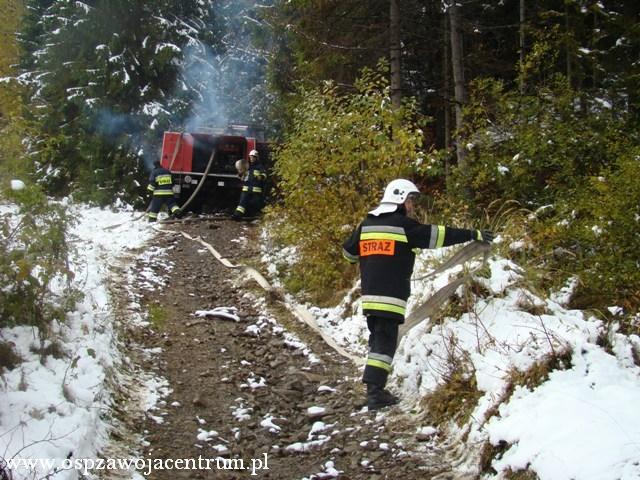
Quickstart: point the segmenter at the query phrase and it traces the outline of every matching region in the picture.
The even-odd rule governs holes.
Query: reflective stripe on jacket
[[[153,170],[149,178],[148,190],[153,192],[154,196],[173,196],[173,185],[171,173],[168,169],[160,167]]]
[[[255,164],[250,164],[249,169],[243,183],[242,191],[244,192],[255,193],[259,194],[263,193],[265,180],[266,182],[267,175],[262,165],[258,163],[253,163]]]
[[[469,230],[443,226],[422,224],[408,217],[401,210],[377,216],[368,215],[343,245],[343,256],[351,263],[359,262],[361,271],[362,307],[365,315],[370,314],[395,319],[403,323],[410,292],[410,282],[415,260],[414,249],[437,248],[466,242],[475,239],[475,230]]]

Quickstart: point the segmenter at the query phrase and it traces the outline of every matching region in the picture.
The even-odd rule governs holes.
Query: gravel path
[[[201,245],[177,235],[159,234],[146,251],[159,253],[139,256],[126,286],[150,314],[151,326],[129,326],[124,329],[138,368],[166,381],[160,401],[136,421],[125,422],[143,442],[138,453],[149,459],[190,459],[181,466],[195,469],[154,470],[146,479],[196,478],[353,479],[426,479],[442,471],[432,439],[416,436],[417,420],[400,406],[376,413],[363,409],[364,392],[358,368],[327,347],[318,336],[294,318],[276,299],[268,298],[255,282],[220,264]],[[166,225],[162,228],[184,231],[207,241],[232,262],[240,263],[257,255],[256,225],[211,219],[197,222]],[[196,316],[197,311],[213,311],[217,315]]]

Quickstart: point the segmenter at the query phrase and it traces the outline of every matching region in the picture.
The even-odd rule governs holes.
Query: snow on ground
[[[475,302],[472,312],[431,325],[426,320],[412,329],[400,343],[389,385],[403,395],[405,406],[413,407],[418,399],[434,390],[444,381],[451,352],[463,359],[476,379],[481,396],[465,428],[468,446],[506,442],[505,452],[493,462],[497,480],[504,471],[530,467],[543,480],[640,479],[640,368],[634,363],[640,349],[640,338],[610,332],[611,353],[598,346],[598,338],[605,334],[603,323],[581,311],[566,309],[565,301],[572,287],[544,299],[526,289],[519,266],[505,259],[489,258],[490,278],[476,278],[490,294]],[[17,327],[0,331],[3,339],[13,342],[25,363],[4,375],[0,390],[0,455],[7,459],[26,458],[54,459],[56,464],[36,466],[40,478],[68,458],[95,458],[106,441],[109,427],[103,413],[109,411],[113,371],[121,360],[116,344],[107,281],[110,268],[126,250],[140,246],[154,233],[144,221],[132,221],[136,214],[124,208],[114,211],[70,205],[78,220],[71,237],[76,252],[71,261],[75,286],[86,294],[63,323],[53,325],[53,336],[58,339],[65,354],[62,358],[47,357],[43,365],[35,351],[39,346],[38,335],[31,328]],[[360,355],[366,355],[366,326],[356,300],[355,289],[335,309],[310,308],[319,325],[341,345]],[[572,359],[567,369],[552,371],[547,382],[532,390],[518,386],[507,401],[500,403],[512,371],[523,371],[552,354],[564,352]],[[448,282],[455,269],[432,278],[414,281],[409,309],[414,309]],[[423,277],[452,250],[424,251],[417,258],[415,279]],[[263,258],[271,275],[277,275],[279,265],[296,255],[291,250],[278,257],[266,253]],[[148,404],[151,409],[155,392],[162,396],[162,385],[153,385],[150,378]],[[293,444],[286,448],[303,451],[324,438],[310,439],[308,443]],[[55,478],[66,479],[77,478],[75,470],[59,472]],[[16,478],[32,477],[24,466],[13,473]],[[240,403],[235,412],[240,422],[246,416],[246,408]],[[264,418],[265,428],[277,428],[277,419]],[[258,335],[262,326],[273,319],[261,319],[253,327]],[[149,289],[161,281],[148,271]],[[338,474],[329,463],[324,468],[328,477]],[[247,378],[248,387],[260,385],[260,378]],[[476,465],[461,465],[460,471],[473,472]],[[289,341],[299,344],[294,336]]]
[[[416,326],[399,345],[391,381],[407,397],[417,399],[435,389],[449,370],[447,359],[453,350],[456,356],[468,359],[482,396],[471,416],[469,443],[478,445],[487,440],[494,446],[506,441],[509,449],[491,465],[498,473],[532,468],[542,480],[583,479],[604,480],[640,478],[640,416],[634,407],[640,399],[640,368],[633,363],[632,348],[640,349],[640,337],[614,334],[612,338],[615,354],[610,354],[597,345],[598,338],[606,333],[601,321],[580,311],[567,309],[563,304],[572,286],[546,300],[527,290],[519,267],[506,259],[493,258],[488,261],[491,272],[490,278],[476,278],[491,293],[487,298],[476,300],[472,312],[430,327],[427,321]],[[523,372],[551,355],[566,352],[571,356],[571,368],[553,371],[548,380],[532,391],[519,386],[506,403],[499,404],[512,370]],[[438,277],[430,282],[415,282],[413,289],[418,292],[411,305],[417,305],[433,292],[433,284],[443,285],[447,281]],[[423,252],[420,257],[422,266],[430,264],[432,252]],[[498,415],[490,416],[489,411],[498,404]]]
[[[1,339],[15,343],[15,349],[24,362],[18,367],[3,374],[0,394],[0,457],[16,462],[20,459],[43,459],[48,461],[29,466],[23,465],[12,468],[14,480],[25,478],[41,478],[73,460],[83,458],[95,458],[107,441],[109,426],[106,419],[110,407],[114,370],[121,360],[115,341],[112,307],[107,285],[110,268],[125,251],[142,245],[154,233],[144,221],[131,221],[140,214],[124,206],[109,210],[68,204],[71,213],[78,221],[72,229],[70,238],[74,251],[69,266],[75,275],[73,285],[84,293],[84,298],[75,304],[75,310],[68,312],[65,321],[53,324],[51,337],[57,340],[64,353],[61,357],[47,356],[42,364],[36,350],[40,348],[38,332],[29,327],[4,328],[0,332]],[[55,479],[76,479],[79,472],[69,468],[56,474]],[[12,207],[4,205],[2,210],[16,212]]]
[[[367,350],[366,340],[368,336],[366,323],[356,309],[351,308],[355,298],[355,292],[360,286],[357,284],[335,308],[320,308],[305,303],[304,307],[315,316],[316,324],[324,331],[341,347],[346,348],[358,355],[366,356]],[[276,248],[271,244],[271,240],[267,231],[261,232],[262,260],[271,284],[276,287],[286,291],[279,278],[282,268],[292,263],[299,261],[298,254],[293,247]],[[286,303],[296,306],[299,302],[289,294],[285,294]]]
[[[427,319],[415,326],[401,341],[394,360],[394,370],[388,384],[404,398],[403,406],[416,407],[419,399],[432,392],[443,383],[450,368],[451,355],[463,360],[476,380],[481,396],[468,423],[459,431],[469,447],[477,449],[487,442],[495,446],[506,442],[507,448],[491,465],[498,474],[482,477],[499,479],[505,472],[531,468],[541,480],[628,480],[640,478],[640,368],[634,361],[640,354],[640,337],[611,333],[612,354],[598,346],[598,338],[607,334],[601,321],[583,312],[566,308],[565,303],[572,290],[572,284],[548,298],[539,297],[527,289],[521,268],[509,260],[494,256],[488,260],[490,278],[474,277],[490,294],[484,298],[476,299],[472,311],[457,318],[446,318],[437,325],[430,325]],[[355,289],[335,308],[324,309],[308,306],[320,326],[343,346],[360,355],[366,355],[367,325],[354,296]],[[408,315],[456,276],[463,268],[458,266],[427,280],[421,280],[458,247],[430,251],[424,250],[417,257]],[[523,372],[552,355],[566,353],[571,359],[569,369],[552,371],[548,380],[532,391],[518,386],[508,401],[500,403],[513,371]],[[278,252],[263,251],[263,260],[272,276],[277,276],[280,267],[295,257],[295,252]],[[459,474],[477,474],[477,456],[459,467]],[[482,264],[479,260],[470,262],[467,268],[474,269]]]

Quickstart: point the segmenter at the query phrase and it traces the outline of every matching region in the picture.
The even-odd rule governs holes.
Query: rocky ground
[[[362,408],[364,393],[358,368],[326,346],[321,339],[240,271],[224,267],[202,245],[178,234],[160,233],[136,261],[123,288],[130,290],[148,316],[149,326],[124,325],[125,342],[146,354],[131,353],[140,368],[166,380],[165,396],[132,426],[143,440],[140,453],[151,459],[192,459],[198,468],[194,470],[155,470],[147,477],[153,479],[196,478],[235,478],[322,479],[327,478],[360,479],[426,479],[444,471],[431,438],[416,435],[418,421],[403,405],[375,413]],[[211,218],[207,220],[162,225],[163,230],[184,231],[193,236],[200,236],[233,263],[257,262],[257,224]],[[198,317],[194,312],[224,308],[238,320],[216,316]]]

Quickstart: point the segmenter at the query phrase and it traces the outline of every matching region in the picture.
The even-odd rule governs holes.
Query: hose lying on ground
[[[288,310],[307,325],[321,337],[325,342],[329,346],[342,356],[350,360],[359,366],[363,365],[364,359],[348,352],[340,346],[318,326],[314,316],[310,312],[298,305],[293,305],[285,300],[281,300]],[[262,274],[255,269],[251,267],[243,265],[235,265],[225,258],[210,244],[205,241],[200,237],[193,237],[182,231],[165,230],[157,228],[155,230],[165,233],[170,233],[179,234],[189,240],[197,242],[204,246],[223,266],[233,269],[241,269],[258,283],[266,292],[271,293],[276,292],[276,289],[266,280]]]
[[[412,313],[408,316],[404,324],[400,325],[399,334],[399,340],[412,328],[426,318],[431,318],[434,314],[458,287],[470,279],[474,272],[470,272],[462,277],[451,282],[439,290],[424,303],[413,309]],[[339,354],[359,366],[364,365],[364,359],[348,352],[340,346],[319,327],[313,315],[306,309],[298,305],[293,305],[285,300],[281,300],[288,310],[312,329],[332,348]],[[165,230],[156,228],[158,232],[178,234],[189,240],[197,242],[204,246],[223,266],[233,269],[241,269],[258,283],[268,293],[277,292],[259,271],[251,267],[243,265],[235,265],[221,255],[215,248],[200,237],[193,237],[182,231]],[[484,254],[483,265],[486,259],[491,246],[487,243],[475,241],[459,250],[456,254],[438,268],[422,279],[437,275],[457,265],[463,264],[480,254]]]

